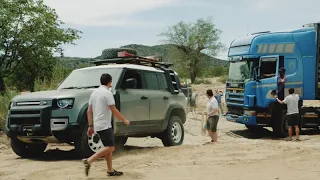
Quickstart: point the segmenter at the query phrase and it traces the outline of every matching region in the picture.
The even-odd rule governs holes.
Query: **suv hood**
[[[16,102],[19,101],[25,101],[44,100],[50,100],[58,98],[74,98],[78,96],[90,96],[94,89],[66,89],[62,90],[57,90],[43,91],[35,92],[24,94],[18,95],[16,96],[11,100]]]

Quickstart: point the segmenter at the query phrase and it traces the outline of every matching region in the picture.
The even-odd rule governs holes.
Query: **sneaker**
[[[292,137],[288,137],[284,140],[288,141],[292,141]]]
[[[82,161],[83,161],[85,168],[85,173],[87,177],[89,175],[89,171],[91,166],[88,162],[87,159],[83,159]]]
[[[123,172],[119,171],[113,170],[113,172],[109,172],[107,171],[108,176],[122,176],[123,174]]]

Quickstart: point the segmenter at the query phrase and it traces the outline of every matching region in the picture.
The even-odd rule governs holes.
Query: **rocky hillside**
[[[130,48],[135,49],[140,56],[162,56],[163,60],[166,61],[170,61],[169,56],[169,51],[171,47],[172,49],[172,45],[161,45],[149,46],[134,44],[129,44],[131,45],[125,45],[120,47],[123,48]],[[100,57],[100,55],[95,56],[97,57],[91,59],[87,58],[75,57],[64,57],[59,59],[64,63],[66,67],[71,68],[73,69],[90,65],[90,60],[95,59]],[[229,62],[225,60],[218,59],[204,54],[203,56],[208,63],[208,65],[217,66],[229,66]]]

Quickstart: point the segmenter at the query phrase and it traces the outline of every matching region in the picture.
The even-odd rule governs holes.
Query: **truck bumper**
[[[256,116],[240,115],[227,114],[226,116],[226,120],[228,120],[228,121],[242,124],[249,125],[254,125],[258,124],[256,122]]]

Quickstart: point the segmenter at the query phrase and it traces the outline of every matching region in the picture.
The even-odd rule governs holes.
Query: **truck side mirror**
[[[260,82],[260,78],[258,74],[258,70],[260,69],[259,65],[258,67],[256,67],[253,69],[254,73],[254,80],[258,82]]]

